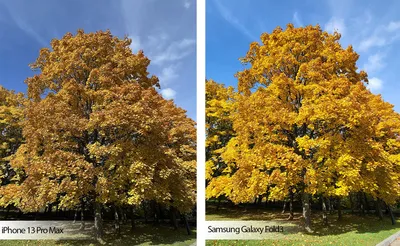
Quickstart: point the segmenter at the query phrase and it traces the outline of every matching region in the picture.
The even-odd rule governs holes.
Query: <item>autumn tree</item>
[[[23,142],[22,130],[23,114],[23,108],[25,99],[22,93],[15,93],[14,91],[10,91],[0,86],[0,133],[1,131],[0,140],[0,174],[2,190],[8,184],[21,182],[23,178],[22,173],[18,170],[11,168],[10,164],[10,160],[16,152],[19,147]],[[11,201],[5,200],[0,198],[0,203],[3,207],[7,207],[17,201]]]
[[[12,167],[23,169],[27,179],[20,185],[15,185],[4,191],[4,196],[10,199],[20,197],[20,208],[26,211],[37,211],[48,204],[56,203],[65,208],[75,208],[84,200],[93,201],[96,235],[100,240],[102,235],[102,207],[106,204],[135,206],[146,200],[152,200],[176,208],[182,212],[190,211],[195,201],[195,132],[194,121],[188,118],[184,110],[174,105],[173,101],[164,99],[157,91],[159,85],[157,76],[150,76],[147,70],[150,60],[140,51],[134,55],[130,48],[131,40],[127,38],[120,39],[109,32],[86,33],[79,29],[76,35],[68,33],[60,39],[52,39],[50,48],[41,48],[39,56],[31,66],[38,74],[26,80],[29,101],[26,106],[23,132],[26,142],[18,150],[11,162]]]
[[[227,144],[221,156],[230,171],[212,180],[207,191],[210,198],[221,185],[228,187],[225,191],[231,200],[237,203],[250,201],[260,195],[265,195],[270,200],[283,200],[290,194],[295,192],[301,195],[306,230],[311,231],[310,206],[310,195],[340,198],[359,191],[367,193],[392,205],[400,196],[398,159],[400,121],[399,114],[395,113],[392,105],[383,101],[381,97],[373,94],[366,88],[367,74],[363,71],[358,71],[356,64],[359,56],[350,45],[345,50],[339,43],[340,33],[329,34],[321,29],[319,25],[296,28],[290,23],[285,30],[278,27],[271,34],[265,33],[261,35],[261,43],[253,42],[245,57],[240,60],[247,65],[245,69],[237,73],[238,83],[238,93],[232,118],[235,135]]]
[[[207,80],[206,83],[206,158],[206,178],[209,182],[214,177],[220,176],[225,171],[226,167],[225,163],[221,159],[220,154],[223,149],[232,137],[233,137],[234,133],[232,126],[232,121],[231,116],[234,110],[234,98],[235,94],[232,87],[227,87],[212,80]],[[224,194],[223,189],[218,191],[214,190],[214,196],[217,197]],[[216,187],[222,187],[221,185]]]

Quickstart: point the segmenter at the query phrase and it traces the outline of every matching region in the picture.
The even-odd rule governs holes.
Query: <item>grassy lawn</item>
[[[196,231],[192,229],[192,235],[187,235],[186,231],[183,227],[178,230],[174,230],[170,227],[164,226],[156,226],[139,224],[133,233],[131,232],[129,226],[124,226],[121,231],[121,238],[116,237],[111,227],[109,225],[104,237],[106,245],[119,245],[123,246],[134,245],[166,245],[185,246],[193,244],[196,240]],[[55,245],[60,246],[64,245],[67,246],[78,246],[101,245],[94,240],[70,240],[66,241],[44,240],[35,241],[31,240],[0,240],[0,245],[15,246],[40,245],[43,246],[51,246]]]
[[[313,233],[308,234],[300,230],[300,232],[292,234],[288,234],[278,240],[271,239],[263,240],[208,240],[206,245],[299,245],[339,245],[350,246],[363,245],[361,246],[375,245],[396,232],[400,230],[400,218],[395,226],[391,225],[390,220],[387,216],[382,222],[374,215],[359,216],[350,214],[344,214],[341,221],[337,221],[337,214],[328,215],[329,223],[329,227],[323,226],[321,213],[313,210],[312,223]],[[217,211],[212,208],[207,210],[206,220],[256,220],[279,221],[286,220],[289,214],[282,214],[278,211],[273,211],[269,210],[252,208],[248,210],[231,208],[222,208]],[[295,217],[292,223],[300,228],[302,227],[301,220],[301,213],[295,212]]]

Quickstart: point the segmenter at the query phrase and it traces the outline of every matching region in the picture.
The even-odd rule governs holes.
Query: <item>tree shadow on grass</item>
[[[361,234],[366,233],[377,233],[381,231],[391,230],[395,228],[400,228],[400,220],[397,220],[396,225],[392,225],[389,218],[385,218],[381,221],[377,216],[371,215],[366,215],[362,216],[351,214],[344,214],[341,220],[338,220],[337,215],[328,215],[328,226],[324,226],[322,219],[322,213],[315,213],[312,218],[313,222],[314,233],[313,234],[322,236],[331,235],[337,235],[346,233],[353,232]]]
[[[250,207],[246,209],[238,207],[222,207],[218,209],[214,206],[207,206],[206,215],[206,220],[245,220],[243,221],[250,220],[266,220],[287,221],[289,214],[288,212],[282,214],[281,211],[264,208],[256,207]],[[294,220],[290,221],[295,223],[299,221],[301,217],[301,213],[295,210],[293,219]]]
[[[313,210],[312,213],[312,225],[313,233],[308,233],[302,229],[300,231],[305,234],[313,236],[321,236],[338,235],[350,232],[354,232],[358,234],[369,233],[375,233],[392,230],[395,228],[400,228],[400,220],[398,219],[396,225],[391,225],[390,219],[386,216],[382,221],[376,216],[372,214],[368,214],[363,216],[343,212],[342,220],[338,220],[337,214],[328,214],[328,226],[323,225],[322,212]],[[264,208],[253,206],[248,206],[247,210],[243,207],[235,206],[225,206],[218,209],[212,205],[208,205],[206,212],[206,220],[240,220],[245,221],[252,220],[275,221],[285,221],[301,228],[303,228],[302,212],[295,210],[293,220],[288,220],[289,213],[287,212],[282,215],[281,210]]]
[[[161,245],[165,244],[172,245],[190,245],[195,241],[196,237],[196,231],[192,229],[192,235],[187,235],[185,228],[180,228],[177,230],[175,230],[170,227],[162,225],[154,226],[156,225],[142,224],[138,224],[133,232],[129,225],[121,225],[121,232],[120,236],[117,236],[114,230],[112,224],[104,226],[104,230],[105,232],[104,237],[105,245],[119,245],[123,246],[128,245]],[[97,241],[93,239],[94,240],[60,240],[55,242],[55,245],[74,245],[78,246],[91,245],[101,245]]]

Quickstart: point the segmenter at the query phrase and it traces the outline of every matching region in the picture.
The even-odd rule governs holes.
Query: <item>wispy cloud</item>
[[[50,42],[47,42],[45,38],[44,38],[33,28],[26,22],[24,20],[23,16],[20,15],[16,9],[11,7],[5,2],[4,6],[5,6],[9,13],[12,20],[18,27],[18,28],[38,42],[41,46],[48,46]]]
[[[172,64],[168,66],[163,68],[160,75],[158,76],[159,78],[160,84],[163,86],[167,86],[170,81],[179,77],[179,73],[178,72],[179,68],[179,64]]]
[[[152,55],[151,54],[153,63],[157,65],[161,65],[167,62],[177,61],[182,59],[194,52],[194,49],[196,41],[193,39],[184,38],[184,39],[176,41],[174,41],[168,45],[166,49],[162,52],[158,53],[154,55]]]
[[[367,51],[371,48],[376,47],[380,47],[388,45],[396,41],[400,38],[400,33],[396,32],[396,30],[400,30],[400,21],[396,22],[392,21],[386,25],[381,25],[375,28],[375,29],[372,34],[365,38],[361,40],[361,41],[358,47],[360,51],[364,51],[363,52]]]
[[[131,45],[131,49],[135,51],[142,49],[146,51],[146,55],[150,58],[153,64],[162,67],[167,64],[171,62],[175,62],[183,59],[192,54],[195,50],[196,40],[191,38],[183,38],[179,40],[170,40],[170,37],[164,33],[153,35],[149,35],[142,40],[139,36],[129,36],[133,41]]]
[[[257,38],[257,37],[250,32],[247,27],[238,20],[231,12],[227,7],[222,4],[220,0],[214,0],[215,6],[216,6],[218,11],[224,20],[226,21],[241,32],[242,34],[246,36],[253,41],[258,39]]]
[[[340,33],[342,36],[345,35],[346,31],[346,27],[345,22],[343,18],[333,17],[325,24],[325,29],[327,32],[332,33],[336,31]]]
[[[142,46],[140,41],[140,37],[138,36],[134,37],[136,36],[129,35],[131,36],[127,36],[132,40],[131,46],[130,44],[130,48],[131,48],[133,53],[137,53],[141,48]]]
[[[392,32],[397,30],[400,29],[400,21],[393,21],[389,23],[386,28],[387,31]]]
[[[379,92],[382,89],[383,85],[383,81],[380,79],[376,77],[373,77],[369,79],[369,84],[368,82],[367,88],[371,90],[371,91],[375,93]]]
[[[179,90],[182,88],[181,81],[187,79],[188,73],[193,63],[185,62],[190,58],[194,58],[196,41],[194,35],[193,28],[184,30],[181,28],[187,26],[187,22],[183,22],[181,16],[170,14],[165,14],[178,11],[184,11],[182,15],[189,16],[190,12],[194,12],[194,0],[176,0],[172,9],[171,4],[164,1],[148,0],[137,0],[133,1],[127,0],[121,0],[121,12],[124,22],[126,31],[132,40],[131,48],[134,52],[139,50],[143,50],[145,55],[151,60],[149,71],[158,76],[161,87],[160,93],[167,99],[177,99],[178,101],[193,95],[193,94],[186,94]],[[166,8],[170,9],[168,11],[162,10]]]
[[[361,41],[359,47],[360,51],[366,51],[372,47],[379,47],[383,46],[387,44],[386,38],[382,37],[375,36],[371,36]]]
[[[293,14],[293,19],[292,17],[293,22],[296,27],[300,27],[303,26],[303,23],[297,11]]]
[[[376,72],[380,70],[386,65],[383,61],[386,55],[381,52],[379,52],[377,53],[369,56],[366,64],[364,64],[364,69],[367,73],[371,73]]]
[[[176,95],[176,91],[174,91],[174,90],[170,88],[165,88],[167,89],[162,89],[161,92],[162,96],[166,99],[174,99]]]
[[[372,16],[370,12],[368,11],[365,12],[365,16],[364,20],[365,24],[367,24],[371,23],[372,19]]]
[[[191,0],[184,0],[184,6],[186,9],[190,8],[191,4]]]

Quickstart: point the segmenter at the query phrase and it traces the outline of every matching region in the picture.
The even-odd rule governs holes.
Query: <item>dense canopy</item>
[[[261,195],[270,200],[284,200],[291,193],[298,193],[302,195],[304,212],[309,214],[309,195],[320,195],[324,197],[346,197],[352,192],[363,192],[377,199],[381,199],[388,204],[394,204],[400,197],[400,115],[393,110],[393,105],[383,101],[380,95],[373,94],[365,87],[368,81],[366,72],[358,70],[356,63],[359,56],[352,47],[342,48],[339,42],[340,33],[329,34],[321,29],[318,25],[296,28],[290,23],[285,30],[278,27],[271,34],[265,33],[261,35],[261,43],[255,42],[251,44],[246,56],[241,59],[246,68],[236,74],[238,81],[238,90],[234,96],[234,106],[230,106],[229,120],[232,122],[234,135],[217,150],[226,168],[216,176],[209,172],[217,168],[207,166],[209,182],[207,189],[207,198],[224,195],[235,203],[248,202]],[[210,107],[207,116],[222,114],[223,108]],[[231,105],[231,100],[222,97],[218,99],[220,105]],[[214,139],[213,134],[208,134],[208,142]],[[211,86],[207,86],[207,93],[212,93]],[[221,131],[219,125],[214,127],[216,131]],[[224,120],[225,116],[216,116]],[[216,83],[208,80],[208,84]]]

